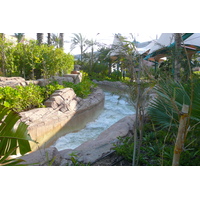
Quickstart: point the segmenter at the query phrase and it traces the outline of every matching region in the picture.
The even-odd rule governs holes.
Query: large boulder
[[[58,151],[55,147],[51,147],[51,148],[44,149],[40,149],[36,151],[21,157],[19,158],[25,161],[20,163],[22,164],[28,165],[43,166],[59,166],[61,162],[61,156],[60,156]]]
[[[93,82],[99,85],[103,86],[107,87],[105,86],[115,88],[119,90],[124,90],[128,89],[128,87],[125,83],[118,81],[114,82],[105,80],[103,81],[101,81],[93,80]]]
[[[65,83],[63,82],[70,82],[74,83],[74,81],[73,77],[69,77],[61,76],[63,77],[58,76],[54,76],[49,80],[53,81],[54,80],[58,82],[58,84],[62,85],[63,84]]]
[[[77,98],[76,99],[76,95],[73,89],[71,88],[63,88],[65,89],[55,91],[48,100],[44,103],[46,107],[50,107],[54,109],[57,109],[63,112],[72,111],[77,110],[78,108],[78,101],[81,99]]]
[[[11,86],[9,87],[23,86],[27,85],[27,84],[24,78],[20,77],[0,77],[0,87]]]

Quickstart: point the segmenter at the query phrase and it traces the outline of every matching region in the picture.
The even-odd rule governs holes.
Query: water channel
[[[130,105],[127,101],[125,97],[122,97],[116,94],[111,94],[113,93],[104,91],[105,95],[105,103],[104,108],[100,115],[93,121],[87,124],[84,129],[81,130],[77,132],[73,133],[66,134],[66,135],[59,138],[52,146],[56,147],[59,151],[66,149],[74,149],[83,143],[91,139],[94,139],[101,133],[115,123],[124,117],[128,115],[134,114],[134,107]]]

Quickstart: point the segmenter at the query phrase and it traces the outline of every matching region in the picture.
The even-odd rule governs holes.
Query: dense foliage
[[[144,133],[142,145],[140,148],[141,152],[139,157],[138,164],[140,166],[171,166],[173,157],[174,149],[174,145],[176,137],[175,132],[174,134],[168,131],[167,128],[161,130],[161,129],[150,121],[144,125]],[[200,140],[198,137],[196,140],[194,136],[185,142],[185,147],[184,151],[181,156],[180,165],[185,166],[200,166],[200,154],[199,145]],[[133,151],[134,143],[132,139],[128,137],[126,138],[119,138],[120,144],[114,146],[114,149],[118,155],[123,156],[123,158],[131,164],[132,164]]]
[[[63,85],[59,85],[58,82],[55,81],[43,87],[41,87],[37,85],[31,84],[25,87],[21,86],[17,86],[16,88],[8,87],[9,86],[0,88],[0,105],[10,108],[17,112],[19,112],[29,110],[35,108],[44,107],[44,101],[48,99],[55,90],[63,89],[64,88],[69,87],[74,89],[74,91],[78,97],[85,98],[92,92],[92,87],[93,89],[96,85],[86,77],[84,77],[81,83],[75,84],[68,82],[64,82]]]
[[[168,166],[172,165],[172,161],[174,154],[174,147],[177,139],[177,135],[180,124],[181,111],[183,104],[189,105],[189,119],[187,123],[187,129],[186,134],[184,139],[183,152],[182,152],[179,165],[185,165],[183,166],[192,165],[196,166],[200,164],[200,152],[199,148],[200,144],[200,140],[199,131],[200,127],[199,123],[200,119],[200,94],[199,92],[200,82],[199,78],[194,78],[186,82],[177,82],[172,79],[158,81],[154,89],[157,95],[150,104],[148,110],[148,117],[150,120],[145,124],[143,128],[142,143],[140,147],[140,152],[137,165],[152,165],[150,166],[161,165]],[[120,138],[121,144],[114,147],[118,155],[122,156],[131,164],[134,145],[133,139],[125,138],[126,139]],[[134,100],[136,95],[132,90]],[[146,87],[151,86],[147,83]]]
[[[36,41],[30,41],[26,43],[22,43],[14,44],[4,41],[0,38],[0,52],[3,52],[4,56],[0,56],[0,64],[4,63],[3,66],[5,70],[1,69],[0,75],[5,71],[4,75],[11,76],[21,76],[27,79],[37,79],[43,77],[47,78],[54,75],[59,74],[69,73],[73,70],[74,64],[74,58],[72,55],[64,53],[63,49],[53,47],[46,44],[38,45]]]
[[[36,85],[31,84],[25,87],[21,86],[16,86],[18,87],[14,88],[8,86],[0,88],[0,104],[12,109],[17,112],[19,112],[31,109],[37,107],[43,107],[43,103],[44,99],[41,87]]]

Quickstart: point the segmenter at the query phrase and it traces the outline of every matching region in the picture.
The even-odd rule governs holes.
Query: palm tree
[[[43,33],[37,33],[37,38],[39,46],[40,45],[43,43],[44,35]]]
[[[108,63],[109,68],[108,71],[108,75],[109,75],[111,74],[112,60],[109,55],[110,51],[111,53],[111,48],[107,47],[103,46],[105,47],[103,47],[99,50],[98,61],[106,63]]]
[[[91,47],[91,63],[90,61],[91,65],[90,68],[92,69],[94,61],[94,45],[99,45],[99,44],[96,40],[92,39],[93,40],[86,40],[86,45],[87,43],[88,47]],[[99,34],[98,32],[96,36]]]
[[[175,40],[175,60],[174,62],[175,66],[175,70],[174,77],[176,81],[180,81],[180,77],[181,61],[181,56],[180,58],[181,51],[180,53],[181,49],[181,40],[182,38],[181,33],[176,33],[174,34]]]
[[[24,33],[14,33],[16,38],[17,38],[18,43],[20,43],[24,37]]]
[[[50,33],[48,33],[48,45],[52,45],[56,47],[56,48],[60,48],[63,49],[64,45],[64,33],[60,33],[58,37],[58,34]]]
[[[182,109],[185,105],[189,105],[189,111],[187,115],[187,119],[186,123],[184,127],[184,131],[182,131],[182,145],[179,149],[179,155],[178,159],[180,158],[180,154],[184,149],[184,143],[186,142],[190,144],[195,141],[196,144],[199,144],[200,140],[199,136],[200,126],[199,122],[200,120],[200,92],[199,94],[200,81],[199,79],[195,80],[189,80],[187,83],[183,84],[175,80],[163,80],[159,82],[155,89],[156,93],[158,94],[156,98],[152,101],[148,110],[150,117],[155,123],[157,125],[162,129],[167,128],[169,133],[171,133],[172,138],[174,133],[178,133],[180,129],[181,128],[182,118],[185,114]],[[180,161],[174,156],[174,163],[178,163]],[[175,145],[174,154],[177,154],[176,149],[177,142]],[[178,134],[177,139],[179,138],[179,134]]]
[[[73,33],[74,36],[72,38],[71,50],[72,50],[77,46],[81,47],[80,48],[81,54],[81,59],[80,57],[81,64],[83,59],[83,54],[87,49],[88,48],[84,49],[84,48],[86,45],[86,41],[87,41],[85,37],[83,37],[81,33],[75,34],[77,33]]]
[[[60,33],[59,36],[59,48],[62,48],[60,49],[64,48],[64,33]]]
[[[52,45],[56,47],[57,48],[59,48],[59,42],[60,40],[58,34],[56,34],[52,33],[51,35]]]
[[[5,34],[4,33],[0,33],[0,38],[2,41],[2,45],[0,46],[1,54],[1,58],[2,62],[1,63],[1,67],[2,75],[5,76],[6,76],[6,71],[5,66],[6,62],[5,49],[4,45],[5,39]]]

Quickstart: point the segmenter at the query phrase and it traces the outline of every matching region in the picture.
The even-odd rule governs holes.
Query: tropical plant
[[[66,54],[62,49],[58,49],[51,46],[44,44],[38,46],[36,41],[31,41],[25,44],[23,43],[19,43],[14,46],[10,43],[4,41],[0,38],[0,50],[2,54],[2,51],[4,56],[0,56],[0,63],[2,63],[2,71],[4,75],[6,71],[6,74],[10,76],[21,76],[27,79],[38,79],[42,77],[48,78],[50,76],[71,72],[74,67],[74,58],[71,54]]]
[[[19,164],[22,160],[11,159],[7,158],[11,155],[16,155],[18,149],[21,155],[23,155],[30,151],[31,151],[29,141],[36,142],[34,141],[33,141],[28,133],[27,128],[28,127],[25,123],[21,122],[17,122],[21,119],[20,118],[19,114],[1,105],[0,106],[0,165],[15,165]]]
[[[182,83],[174,81],[175,80],[162,81],[156,86],[155,90],[158,94],[156,98],[150,105],[148,112],[150,116],[156,125],[160,127],[160,129],[166,128],[171,132],[171,137],[175,139],[179,129],[180,129],[180,124],[182,116],[182,105],[189,105],[188,119],[184,128],[184,132],[182,129],[182,139],[183,137],[182,144],[180,152],[184,150],[184,143],[189,143],[195,140],[198,144],[199,138],[199,132],[200,128],[199,124],[200,118],[200,92],[199,94],[200,80],[198,79],[192,79],[186,83]]]
[[[48,46],[49,46],[53,45],[54,47],[63,49],[64,47],[64,33],[59,33],[59,35],[54,33],[48,33],[47,38],[47,42]]]
[[[5,77],[6,73],[6,65],[5,67],[6,63],[5,46],[5,35],[6,34],[2,33],[0,35],[0,46],[1,60],[1,71],[2,75],[4,75]]]
[[[87,41],[85,37],[83,37],[81,33],[75,34],[77,33],[73,33],[71,48],[72,51],[76,46],[79,46],[80,48],[81,55],[80,60],[82,64],[83,58],[83,53],[85,53],[85,51],[86,51],[88,47],[87,48],[86,41]]]
[[[133,156],[134,142],[133,143],[131,137],[127,137],[123,138],[121,137],[116,138],[120,141],[118,142],[120,143],[112,145],[115,147],[113,149],[116,151],[117,155],[123,156],[124,159],[131,163],[132,163]]]
[[[14,110],[16,112],[20,112],[32,109],[36,107],[43,107],[44,105],[42,104],[44,100],[44,98],[42,95],[42,91],[40,87],[40,86],[35,85],[31,84],[25,87],[21,86],[16,86],[16,88],[13,88],[8,86],[0,88],[0,105],[2,105]]]
[[[175,40],[175,62],[174,67],[175,65],[174,69],[175,69],[174,77],[176,81],[180,81],[180,77],[181,61],[181,53],[180,55],[181,46],[182,38],[181,33],[176,33],[174,34]]]
[[[60,39],[58,35],[59,34],[52,33],[51,36],[52,45],[57,48],[59,48],[59,45]]]
[[[69,87],[72,88],[78,97],[85,98],[90,94],[91,94],[92,90],[96,87],[96,84],[90,80],[87,74],[85,73],[83,73],[83,78],[81,82],[77,84],[74,84],[69,82],[65,82],[63,83],[65,87]]]
[[[67,162],[67,166],[90,166],[90,163],[84,164],[86,163],[79,162],[77,158],[78,158],[78,156],[76,152],[71,152],[73,153],[69,154],[71,156],[70,161],[71,159],[71,164],[68,164]]]
[[[98,45],[99,46],[100,45],[96,40],[92,39],[90,40],[86,40],[86,45],[87,43],[88,47],[91,47],[91,51],[90,56],[91,54],[90,59],[90,69],[92,69],[94,61],[94,46]],[[99,34],[98,32],[96,36]]]
[[[59,36],[59,48],[63,49],[64,47],[64,33],[60,33]]]
[[[14,33],[16,38],[17,38],[18,43],[20,43],[24,37],[24,33]]]

